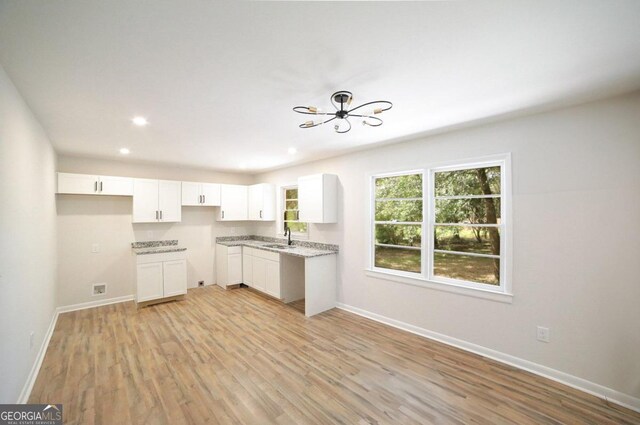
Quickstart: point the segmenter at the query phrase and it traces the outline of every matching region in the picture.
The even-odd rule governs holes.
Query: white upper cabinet
[[[217,220],[222,221],[242,221],[248,219],[248,190],[247,186],[239,185],[232,185],[222,184],[220,192],[220,209],[217,216]]]
[[[181,182],[175,181],[164,181],[144,179],[134,179],[133,204],[133,223],[162,222],[177,222],[181,221]]]
[[[258,221],[274,221],[276,218],[276,202],[275,185],[266,183],[263,183],[254,185],[248,187],[248,219]]]
[[[337,175],[329,174],[318,174],[309,176],[301,177],[298,180],[299,221],[310,223],[337,223],[337,198],[338,182]]]
[[[220,206],[220,185],[211,183],[182,182],[182,206]]]
[[[125,177],[118,177],[65,173],[58,173],[58,184],[57,193],[62,194],[80,194],[103,195],[108,195],[131,196],[133,193],[133,179]]]

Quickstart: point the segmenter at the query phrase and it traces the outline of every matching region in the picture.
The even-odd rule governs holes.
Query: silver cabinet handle
[[[163,212],[164,211],[160,210],[160,220],[162,220],[163,216]]]
[[[200,203],[202,204],[204,202],[203,199],[203,195],[198,196],[200,197]]]
[[[223,220],[224,218],[224,211],[221,211],[222,217]]]
[[[156,210],[155,213],[156,217],[155,217],[157,221],[159,218],[159,211]]]
[[[103,188],[103,183],[101,180],[100,185],[100,192],[102,192]]]
[[[98,188],[98,183],[96,180],[94,183],[94,192],[97,192]]]
[[[203,199],[203,203],[202,201],[203,204],[206,203],[206,195],[202,195]]]
[[[260,212],[259,217],[262,218],[263,218],[263,212],[261,209]]]

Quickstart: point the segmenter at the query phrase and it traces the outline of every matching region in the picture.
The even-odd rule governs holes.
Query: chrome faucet
[[[290,246],[291,244],[292,246],[291,235],[291,229],[287,226],[285,226],[285,231],[284,236],[287,236],[288,238],[287,244]]]

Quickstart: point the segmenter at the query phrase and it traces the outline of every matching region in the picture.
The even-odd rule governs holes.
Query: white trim
[[[58,307],[57,310],[58,313],[63,313],[80,310],[92,308],[135,300],[135,295],[131,294],[133,295],[129,295],[100,300],[82,303]]]
[[[338,302],[336,307],[354,314],[427,338],[515,367],[552,380],[619,405],[640,413],[640,398],[635,397],[587,380],[555,369],[498,351],[472,343],[432,331],[355,307]]]
[[[50,324],[37,355],[34,363],[25,383],[17,401],[17,404],[25,404],[27,403],[36,380],[43,362],[49,343],[56,325],[59,314],[56,308],[53,314]]]
[[[372,268],[365,270],[365,274],[369,277],[401,283],[463,295],[505,303],[513,303],[513,294],[504,292],[500,290],[492,290],[488,287],[492,285],[476,283],[477,286],[471,286],[466,282],[452,279],[446,282],[442,282],[435,280],[431,280],[424,278],[421,274],[405,272],[389,271],[389,269]]]
[[[42,344],[37,355],[34,363],[23,388],[17,401],[18,404],[25,404],[27,403],[41,367],[58,319],[59,315],[63,313],[108,305],[135,300],[135,295],[129,295],[114,298],[58,307],[57,307],[54,312],[48,329]]]

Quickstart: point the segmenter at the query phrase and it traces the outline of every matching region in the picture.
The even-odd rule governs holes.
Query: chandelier
[[[303,114],[320,116],[319,120],[315,120],[307,121],[299,125],[300,128],[310,128],[315,127],[335,121],[333,124],[334,130],[338,133],[346,133],[351,130],[351,123],[348,118],[361,119],[364,126],[378,127],[384,123],[377,115],[392,108],[392,103],[388,101],[372,101],[350,109],[348,109],[353,100],[353,96],[351,92],[347,91],[338,91],[332,95],[330,99],[332,104],[337,112],[325,112],[316,107],[295,106],[292,111]]]

